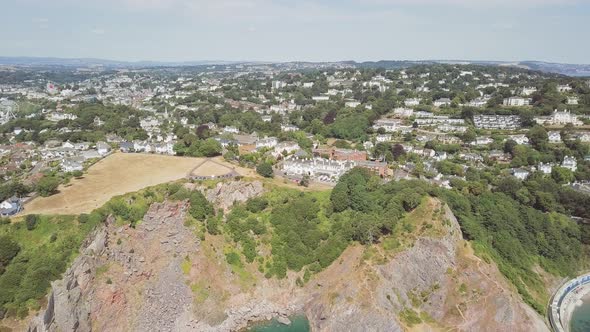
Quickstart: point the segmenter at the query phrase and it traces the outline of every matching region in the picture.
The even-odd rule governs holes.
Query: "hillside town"
[[[369,169],[385,181],[420,178],[448,188],[473,176],[495,176],[503,174],[523,180],[535,173],[556,178],[564,185],[580,186],[590,179],[590,81],[586,80],[513,68],[465,65],[428,65],[393,69],[360,68],[342,63],[329,64],[286,64],[280,65],[248,64],[207,66],[179,69],[108,70],[99,68],[82,68],[65,72],[62,80],[51,80],[23,68],[1,67],[0,74],[10,78],[17,72],[24,78],[0,83],[0,176],[7,185],[0,211],[3,216],[21,211],[22,200],[34,193],[50,194],[44,186],[67,182],[73,176],[78,176],[95,162],[113,153],[143,153],[207,157],[220,155],[237,165],[254,168],[263,163],[271,164],[274,175],[296,183],[318,182],[334,186],[343,174],[356,167]]]

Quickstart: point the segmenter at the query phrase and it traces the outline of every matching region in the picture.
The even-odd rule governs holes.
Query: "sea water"
[[[279,323],[276,319],[266,322],[256,324],[252,326],[247,329],[248,332],[310,332],[310,327],[309,322],[305,316],[292,316],[288,317],[291,321],[291,325],[286,325]]]
[[[583,300],[584,301],[582,305],[575,308],[572,315],[570,322],[570,332],[586,332],[590,331],[590,297],[586,296]]]

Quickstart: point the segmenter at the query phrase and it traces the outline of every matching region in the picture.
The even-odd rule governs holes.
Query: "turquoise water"
[[[590,331],[590,298],[586,297],[582,306],[576,308],[573,313],[570,324],[570,328],[571,332],[586,332]]]
[[[290,325],[284,325],[278,322],[274,319],[268,322],[258,323],[252,326],[247,329],[248,332],[310,332],[310,327],[309,322],[306,317],[302,316],[292,316],[288,318],[292,321]]]

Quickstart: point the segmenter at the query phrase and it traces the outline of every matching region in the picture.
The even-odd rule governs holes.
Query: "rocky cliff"
[[[254,269],[237,269],[227,264],[224,255],[227,245],[223,236],[209,237],[202,243],[192,229],[184,224],[187,205],[184,201],[153,204],[141,223],[134,229],[127,226],[117,226],[111,217],[104,227],[93,234],[62,279],[53,283],[47,306],[30,324],[29,331],[237,331],[251,322],[302,312],[306,314],[314,331],[394,331],[417,330],[506,331],[547,331],[542,318],[522,302],[494,265],[480,261],[471,251],[469,244],[463,240],[459,226],[450,210],[436,199],[430,199],[415,222],[416,230],[397,245],[351,246],[329,267],[315,276],[303,287],[296,286],[297,275],[291,272],[286,280],[267,279]],[[211,188],[201,188],[208,199],[224,209],[230,208],[234,201],[243,201],[262,192],[262,184],[231,182]]]

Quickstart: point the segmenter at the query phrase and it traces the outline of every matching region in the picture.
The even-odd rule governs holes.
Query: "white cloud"
[[[102,35],[106,33],[107,32],[103,29],[99,28],[95,28],[90,31],[90,32],[97,35]]]

